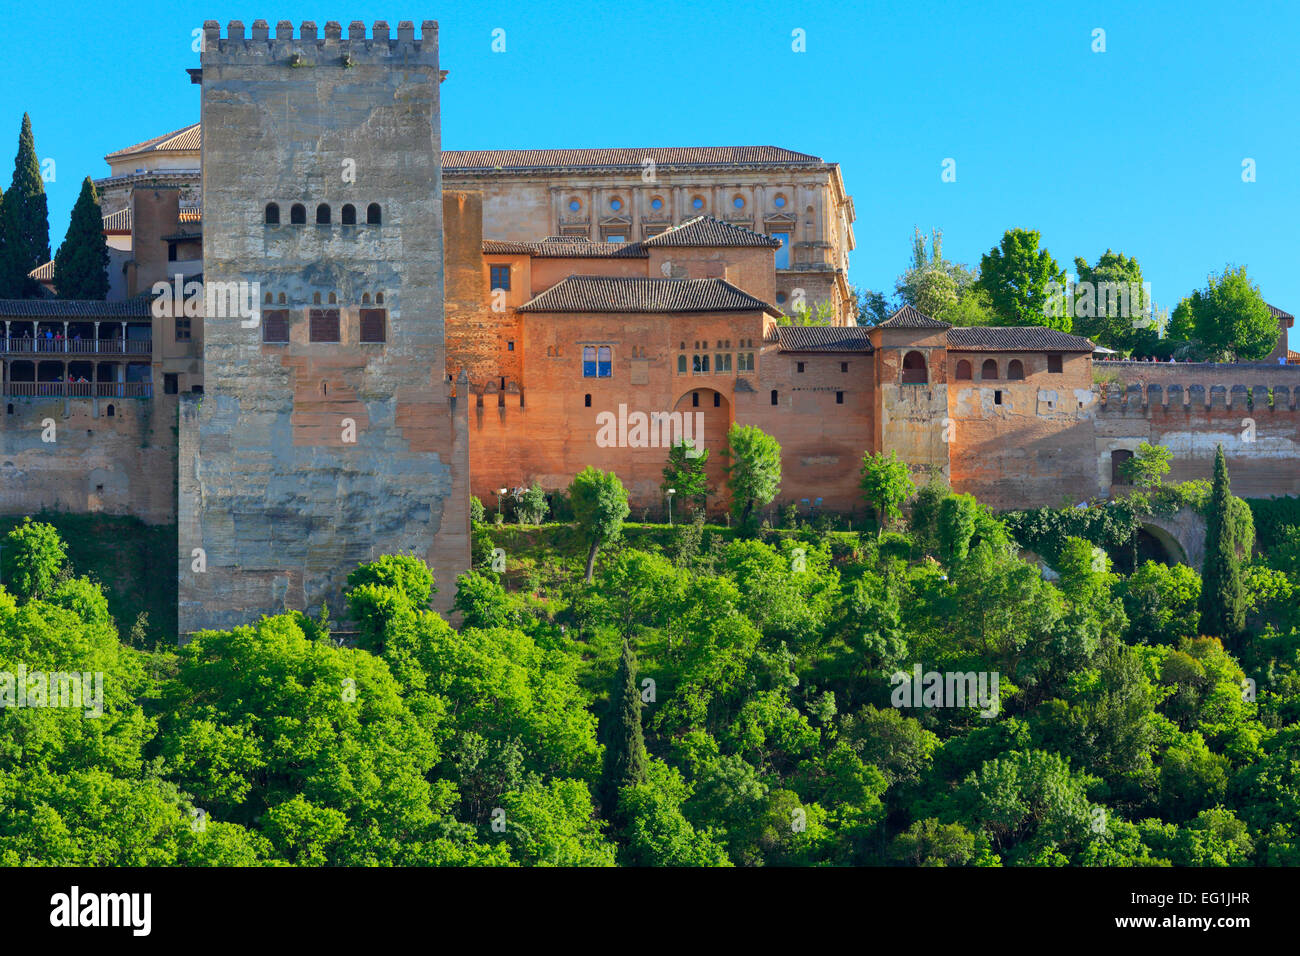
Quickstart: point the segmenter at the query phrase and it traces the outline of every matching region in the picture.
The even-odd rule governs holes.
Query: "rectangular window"
[[[168,245],[168,261],[173,262],[177,261],[177,254],[178,252],[177,243],[171,241]]]
[[[313,343],[340,343],[340,314],[338,309],[310,309],[309,341]]]
[[[848,362],[841,362],[841,373],[848,373]]]
[[[707,374],[709,371],[709,356],[706,354],[695,354],[692,358],[694,374]]]
[[[288,310],[272,310],[262,312],[262,342],[267,343],[288,343],[289,337]]]
[[[175,321],[175,340],[178,342],[191,341],[192,320],[188,318],[178,318]]]
[[[844,403],[844,393],[841,391],[836,391],[836,404],[841,405]]]
[[[1048,373],[1062,373],[1063,369],[1063,357],[1059,354],[1049,354],[1047,358],[1048,364]]]
[[[797,362],[797,373],[804,373],[805,369],[805,366],[803,362]]]
[[[164,390],[165,394],[178,394],[178,373],[164,373]]]
[[[510,274],[511,270],[509,265],[490,265],[490,288],[493,290],[502,289],[500,290],[510,291]]]
[[[507,351],[512,352],[514,351],[515,345],[514,341],[507,341]]]
[[[788,269],[790,264],[789,251],[790,234],[787,232],[778,232],[772,234],[772,238],[779,240],[781,243],[781,247],[775,250],[775,268],[780,269]]]
[[[612,348],[607,346],[584,346],[583,351],[583,377],[612,377]]]
[[[386,310],[380,309],[361,309],[360,314],[360,343],[384,343],[386,339]]]

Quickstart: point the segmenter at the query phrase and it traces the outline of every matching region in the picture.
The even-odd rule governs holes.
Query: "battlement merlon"
[[[242,21],[230,20],[225,39],[218,21],[208,20],[203,25],[203,61],[214,55],[228,63],[228,58],[248,56],[261,60],[284,60],[287,66],[323,65],[331,58],[337,57],[348,64],[359,59],[415,58],[436,66],[438,22],[431,20],[423,20],[418,38],[413,21],[400,21],[394,37],[386,21],[376,21],[368,39],[364,21],[351,21],[344,38],[342,25],[336,21],[328,21],[321,32],[314,21],[304,21],[296,38],[291,21],[278,21],[273,38],[266,20],[256,20],[247,33]]]
[[[1172,383],[1168,384],[1128,385],[1126,389],[1114,384],[1093,390],[1100,400],[1094,404],[1095,414],[1143,413],[1150,409],[1208,411],[1218,409],[1239,411],[1248,409],[1277,412],[1300,411],[1300,387],[1293,388],[1283,385],[1270,387],[1259,385],[1212,385]]]

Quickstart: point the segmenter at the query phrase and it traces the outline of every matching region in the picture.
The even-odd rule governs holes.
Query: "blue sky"
[[[268,8],[142,0],[127,6],[50,0],[9,47],[0,85],[0,182],[7,185],[21,112],[32,113],[39,156],[56,160],[57,181],[48,184],[52,241],[57,248],[83,176],[105,175],[104,153],[198,120],[199,92],[183,71],[198,64],[190,33],[206,19],[329,20],[439,20],[443,68],[443,141],[446,148],[773,144],[839,161],[858,212],[850,281],[886,291],[908,262],[913,226],[943,229],[946,257],[974,265],[1008,227],[1035,228],[1063,267],[1079,254],[1093,262],[1108,246],[1138,258],[1159,304],[1171,307],[1213,271],[1244,263],[1270,303],[1300,314],[1295,226],[1300,220],[1300,97],[1294,40],[1300,20],[1295,3],[1127,3],[857,3],[721,0],[711,2],[430,4],[403,9],[358,2],[341,9],[290,1]],[[941,183],[941,163],[956,159],[956,183]],[[490,51],[495,28],[506,30],[506,53]],[[806,31],[806,53],[791,51],[794,29]],[[1106,52],[1093,53],[1093,30],[1105,29]],[[1245,158],[1256,162],[1256,182],[1241,181]]]

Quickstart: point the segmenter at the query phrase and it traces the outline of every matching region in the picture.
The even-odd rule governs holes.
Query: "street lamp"
[[[668,516],[670,527],[672,526],[672,516],[671,512],[672,504],[672,499],[676,492],[676,488],[670,488],[666,491],[668,498]]]
[[[507,488],[501,487],[503,488],[497,489],[498,501],[498,517],[501,518],[502,510],[502,499],[508,492]]]

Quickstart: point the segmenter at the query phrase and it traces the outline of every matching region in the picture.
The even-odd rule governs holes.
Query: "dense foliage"
[[[457,582],[458,628],[427,607],[437,591],[432,572],[413,556],[384,556],[350,575],[347,612],[359,634],[354,646],[339,646],[328,619],[290,612],[196,638],[180,650],[142,651],[122,643],[100,586],[69,572],[56,534],[38,522],[21,526],[3,542],[6,571],[25,574],[0,595],[0,672],[84,671],[102,674],[102,716],[69,707],[7,706],[0,710],[0,863],[94,865],[1173,865],[1295,865],[1300,862],[1300,531],[1269,532],[1277,551],[1226,549],[1240,573],[1245,625],[1228,649],[1201,626],[1202,580],[1194,568],[1148,561],[1121,575],[1108,552],[1139,513],[1133,504],[996,516],[976,500],[933,482],[915,494],[906,521],[881,536],[796,527],[745,532],[703,525],[623,527],[618,489],[597,472],[574,487],[575,525],[477,527],[508,555],[504,573],[480,565]],[[1028,537],[1054,570],[1053,581],[1017,552]],[[585,580],[593,533],[601,540],[590,583]],[[971,695],[953,698],[951,677],[965,675]],[[1231,496],[1203,495],[1207,515]]]

